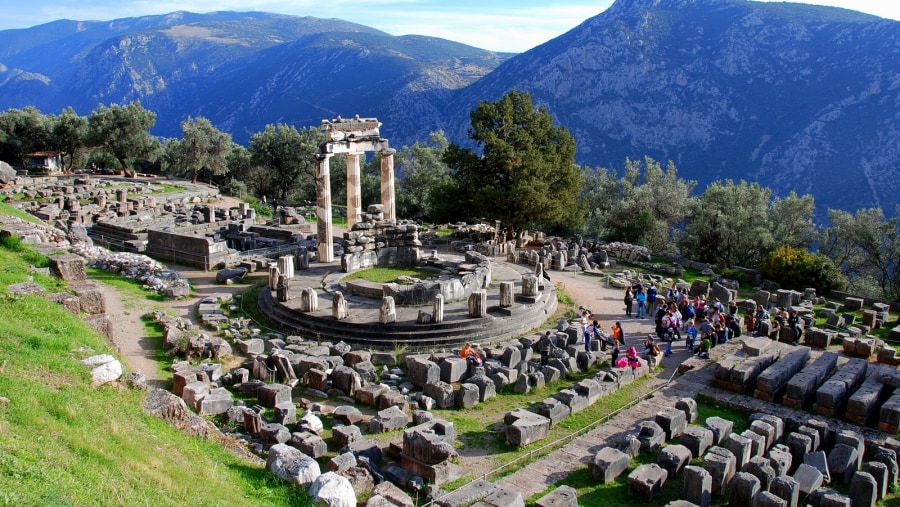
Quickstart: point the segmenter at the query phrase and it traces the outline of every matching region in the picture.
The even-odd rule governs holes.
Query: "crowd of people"
[[[624,289],[625,317],[643,319],[652,313],[655,325],[655,333],[647,335],[639,353],[637,345],[626,345],[626,337],[621,321],[616,321],[607,331],[588,309],[582,307],[580,318],[582,345],[585,353],[591,357],[596,352],[609,353],[610,364],[619,367],[636,367],[640,364],[639,357],[650,359],[656,356],[670,357],[673,353],[673,343],[684,340],[685,349],[703,358],[708,358],[711,349],[745,333],[754,336],[778,337],[784,327],[793,330],[795,344],[799,342],[803,332],[803,323],[796,310],[789,312],[779,307],[772,316],[762,305],[757,305],[756,311],[748,310],[740,317],[737,302],[730,300],[726,306],[717,298],[692,297],[674,284],[662,294],[654,283],[646,287],[639,281]],[[536,344],[541,366],[548,366],[553,350],[558,347],[553,331],[545,331]],[[482,366],[483,358],[468,342],[459,354],[472,366]],[[768,327],[759,324],[768,320]]]

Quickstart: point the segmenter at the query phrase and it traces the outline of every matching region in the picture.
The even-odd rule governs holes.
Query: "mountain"
[[[29,29],[0,31],[0,108],[31,106],[56,114],[68,104],[85,115],[102,103],[138,100],[158,114],[156,135],[177,136],[184,117],[203,115],[242,143],[270,122],[316,127],[323,118],[373,116],[384,122],[382,133],[397,147],[426,139],[429,132],[442,128],[453,142],[465,143],[470,113],[480,100],[496,100],[512,88],[528,92],[577,138],[579,164],[620,168],[626,157],[675,161],[681,176],[705,184],[717,179],[757,181],[783,195],[792,190],[815,195],[820,219],[828,208],[855,210],[879,205],[891,216],[900,202],[900,23],[843,9],[799,4],[737,0],[617,0],[610,8],[555,39],[519,55],[490,52],[446,40],[422,36],[396,36],[349,22],[258,13],[176,13],[103,22],[57,21]]]
[[[728,0],[618,0],[606,11],[561,36],[505,62],[490,74],[457,94],[454,110],[469,111],[481,100],[495,100],[511,88],[527,91],[575,136],[580,163],[621,168],[626,157],[675,161],[681,176],[699,181],[701,191],[709,181],[728,178],[757,181],[783,195],[791,190],[814,195],[820,217],[828,207],[852,210],[879,205],[890,215],[900,201],[900,23],[843,9],[799,4]],[[460,138],[461,114],[445,121],[452,138]]]
[[[135,100],[157,113],[156,135],[180,136],[179,123],[188,116],[206,116],[219,128],[233,133],[235,140],[242,143],[269,123],[284,122],[302,127],[319,124],[323,118],[361,114],[410,124],[423,112],[433,115],[449,96],[449,91],[477,80],[510,56],[432,37],[416,36],[396,37],[371,28],[340,20],[258,13],[219,12],[207,14],[178,12],[167,15],[120,19],[108,22],[57,21],[28,29],[0,31],[0,108],[34,106],[46,113],[57,113],[70,104],[81,114],[87,114],[101,103],[125,103]]]

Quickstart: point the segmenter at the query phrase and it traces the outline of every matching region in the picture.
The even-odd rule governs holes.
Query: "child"
[[[686,343],[686,348],[693,351],[698,333],[695,323],[696,322],[692,319],[688,321],[688,327],[686,332],[687,336]]]
[[[619,341],[614,339],[612,348],[611,355],[610,365],[615,365],[620,353],[619,345]]]

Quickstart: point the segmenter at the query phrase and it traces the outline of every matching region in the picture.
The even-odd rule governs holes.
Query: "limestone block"
[[[797,481],[801,495],[804,497],[808,495],[813,491],[819,488],[823,483],[823,476],[820,471],[809,465],[801,464],[794,473],[792,477]]]
[[[317,459],[323,456],[327,453],[328,448],[327,444],[322,437],[313,433],[305,431],[293,433],[287,445],[296,448],[306,455],[311,457]]]
[[[474,406],[478,404],[479,398],[479,389],[477,385],[468,383],[460,384],[459,390],[455,393],[455,403],[457,407],[465,409],[473,408]]]
[[[721,445],[732,431],[733,426],[733,422],[716,416],[706,418],[705,427],[713,432],[713,441],[714,445]]]
[[[865,463],[862,468],[862,471],[871,475],[876,483],[876,491],[877,499],[880,500],[884,499],[888,491],[888,471],[887,467],[884,463],[871,461]]]
[[[687,426],[686,414],[680,409],[672,407],[667,407],[656,414],[655,419],[656,423],[662,428],[666,436],[666,440],[672,440],[681,436]]]
[[[754,475],[759,481],[761,491],[767,491],[777,475],[768,458],[760,457],[758,456],[753,458],[743,467],[741,471]]]
[[[440,380],[447,383],[453,383],[462,381],[467,374],[468,368],[466,360],[459,357],[452,356],[443,359],[440,363]]]
[[[770,487],[770,492],[785,501],[786,507],[797,507],[799,504],[800,490],[800,486],[798,481],[792,477],[787,475],[779,475],[772,483]]]
[[[523,409],[518,409],[505,415],[504,422],[506,426],[506,436],[508,444],[518,447],[523,447],[546,438],[549,434],[550,426],[550,419]]]
[[[331,459],[325,467],[330,471],[335,471],[337,472],[349,469],[357,466],[357,461],[356,456],[349,452],[340,454]]]
[[[269,384],[259,388],[257,392],[257,400],[260,405],[267,408],[273,408],[278,404],[292,401],[291,394],[291,387],[283,384]]]
[[[765,438],[764,453],[775,444],[776,438],[775,439],[776,432],[775,428],[767,422],[760,420],[751,421],[751,423],[749,430],[760,435]]]
[[[453,388],[448,382],[441,381],[425,384],[423,391],[424,395],[433,398],[439,408],[450,408],[454,406],[454,392]]]
[[[629,485],[629,494],[633,495],[639,498],[649,500],[653,498],[661,489],[665,482],[668,474],[664,469],[655,464],[645,464],[639,466],[628,475]]]
[[[610,447],[605,447],[595,454],[591,462],[589,462],[588,467],[592,477],[600,483],[605,484],[612,482],[628,469],[630,462],[630,456],[617,449]]]
[[[327,505],[330,507],[356,507],[357,503],[356,493],[350,481],[345,477],[335,472],[327,472],[318,476],[309,488],[308,493],[309,497],[315,505]]]
[[[413,356],[408,358],[407,362],[408,372],[408,378],[411,383],[417,387],[423,388],[426,384],[436,382],[440,380],[440,366],[424,357],[418,356]]]
[[[749,461],[752,456],[752,441],[744,436],[735,433],[731,433],[726,438],[722,445],[725,448],[733,454],[736,460],[736,467],[739,469],[743,467]]]
[[[845,483],[849,483],[853,475],[859,469],[859,456],[856,449],[844,444],[836,444],[828,455],[828,469],[832,479]]]
[[[682,493],[684,500],[701,507],[709,507],[712,495],[712,477],[708,471],[703,468],[695,466],[687,466],[684,470],[684,479]]]
[[[319,466],[315,460],[296,449],[280,442],[270,448],[266,463],[266,469],[273,474],[286,482],[306,488],[310,487],[321,474]]]
[[[758,478],[750,473],[742,472],[738,472],[735,476],[731,483],[731,488],[730,505],[737,506],[742,506],[753,505],[753,500],[762,488]]]
[[[900,469],[898,469],[897,453],[892,449],[882,448],[876,452],[872,459],[872,461],[883,463],[888,468],[888,485],[896,485],[898,481],[898,475],[900,475]]]
[[[355,425],[346,425],[344,426],[337,426],[332,429],[332,439],[338,446],[345,446],[350,443],[362,438],[362,434],[360,428]]]
[[[566,405],[555,398],[551,397],[545,399],[536,405],[535,411],[539,414],[550,419],[552,425],[557,424],[566,418],[571,414],[571,409]]]
[[[854,507],[874,507],[878,497],[878,483],[872,475],[866,472],[856,472],[852,477],[850,484],[850,491],[849,496]]]
[[[578,507],[577,494],[574,488],[567,486],[560,486],[555,489],[535,502],[535,507]]]
[[[653,421],[644,421],[639,424],[639,430],[638,439],[641,443],[641,450],[644,452],[653,452],[660,448],[665,443],[666,437],[665,431],[663,429],[659,424]]]
[[[403,428],[409,423],[409,416],[402,410],[398,407],[392,406],[378,412],[374,418],[370,421],[369,429],[371,433],[382,433],[392,431]]]
[[[772,467],[776,471],[776,476],[788,474],[793,463],[793,458],[788,448],[785,446],[779,444],[772,448],[767,455],[767,457]]]
[[[674,480],[676,476],[685,466],[689,464],[692,458],[691,450],[684,446],[679,444],[675,444],[664,447],[658,458],[658,465],[667,472],[667,480]]]
[[[685,412],[686,419],[688,424],[692,424],[697,421],[698,415],[697,401],[692,398],[680,398],[676,403],[675,407]],[[695,456],[699,456],[699,454],[694,454]]]
[[[712,494],[716,496],[723,496],[736,472],[737,461],[733,453],[724,447],[713,446],[703,458],[702,467],[711,475],[712,481]]]
[[[766,438],[763,436],[755,432],[748,429],[741,433],[741,436],[751,441],[751,458],[757,456],[763,456],[766,451]]]
[[[714,436],[712,431],[706,428],[695,426],[688,426],[681,437],[680,443],[691,451],[692,456],[702,456],[713,443]]]

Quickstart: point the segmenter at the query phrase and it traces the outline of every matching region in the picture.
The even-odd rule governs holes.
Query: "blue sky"
[[[521,52],[554,38],[609,7],[613,0],[582,1],[578,0],[556,2],[544,0],[328,0],[98,0],[8,0],[4,4],[0,18],[0,29],[24,28],[59,19],[88,20],[104,20],[153,14],[162,14],[182,10],[202,13],[223,10],[246,11],[254,10],[296,15],[343,19],[373,27],[395,35],[414,34],[430,35],[465,43],[488,50]],[[803,2],[843,7],[900,21],[900,0],[798,0]]]

